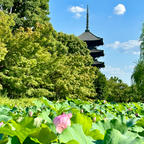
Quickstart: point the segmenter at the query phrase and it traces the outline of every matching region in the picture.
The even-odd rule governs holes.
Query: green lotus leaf
[[[44,144],[50,144],[52,142],[57,140],[57,135],[51,131],[49,127],[48,126],[43,124],[41,127],[41,129],[36,131],[36,132],[30,135],[30,137],[35,138],[41,143]]]
[[[69,127],[62,132],[62,133],[59,137],[60,142],[63,143],[67,143],[71,141],[76,141],[80,144],[93,144],[93,140],[94,141],[91,137],[85,135],[83,131],[82,126],[79,124],[74,124],[70,127]]]
[[[85,115],[80,113],[76,113],[72,118],[73,119],[71,119],[73,123],[81,124],[84,132],[86,135],[88,134],[92,126],[92,122],[91,118]]]
[[[109,129],[108,131],[107,129],[104,140],[104,144],[143,144],[144,140],[143,138],[139,137],[134,133],[129,132],[123,135],[122,133],[115,129]]]

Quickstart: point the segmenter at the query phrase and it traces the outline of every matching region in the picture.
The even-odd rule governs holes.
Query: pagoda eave
[[[105,55],[102,53],[90,53],[90,54],[93,58],[97,58]]]
[[[104,50],[94,49],[90,49],[90,53],[99,53],[104,54]]]
[[[99,40],[84,40],[84,42],[86,42],[88,46],[92,46],[90,47],[97,46],[104,45],[103,39]]]
[[[93,63],[92,66],[96,66],[98,68],[104,68],[105,67],[104,62],[102,62],[94,61],[94,65]]]
[[[87,8],[87,13],[86,17],[87,15],[86,23],[86,27],[85,32],[84,32],[80,35],[78,36],[80,40],[84,41],[87,45],[88,49],[90,50],[90,54],[94,61],[94,64],[93,62],[92,66],[96,66],[98,68],[103,68],[105,67],[104,62],[101,62],[97,61],[97,57],[98,58],[102,56],[104,56],[104,51],[102,50],[97,49],[98,46],[104,45],[103,38],[97,36],[92,33],[91,32],[89,29],[89,14],[88,5]]]

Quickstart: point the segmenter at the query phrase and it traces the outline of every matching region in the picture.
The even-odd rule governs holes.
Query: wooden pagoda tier
[[[93,62],[92,66],[97,66],[95,67],[101,68],[105,67],[104,62],[99,62],[96,60],[94,60],[94,64]]]
[[[103,50],[99,50],[95,48],[96,49],[91,49],[90,52],[90,54],[94,59],[98,57],[104,56],[104,51]]]
[[[94,35],[94,34],[90,32],[89,27],[89,19],[88,6],[87,9],[87,17],[86,28],[85,32],[80,35],[79,38],[85,42],[86,42],[89,50],[90,50],[90,54],[93,58],[94,60],[94,64],[91,66],[95,66],[99,68],[103,68],[105,67],[104,62],[101,62],[97,61],[96,57],[97,58],[103,56],[104,56],[104,51],[102,50],[97,49],[98,46],[103,45],[104,45],[103,40],[103,38],[98,37]]]
[[[98,37],[93,34],[88,30],[84,30],[86,31],[80,35],[79,38],[85,42],[87,43],[88,47],[88,48],[92,48],[96,46],[99,46],[105,44],[103,42],[103,38]]]

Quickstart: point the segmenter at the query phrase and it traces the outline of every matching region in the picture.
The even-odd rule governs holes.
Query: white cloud
[[[107,66],[103,69],[101,69],[102,73],[104,73],[109,80],[110,77],[114,77],[115,76],[122,80],[123,80],[123,82],[127,83],[129,86],[131,83],[131,72],[125,69],[126,68],[122,69],[118,67]],[[128,67],[127,68],[128,70]]]
[[[76,18],[80,18],[81,16],[81,14],[80,13],[76,13],[75,16]]]
[[[133,71],[133,70],[135,66],[133,63],[132,65],[130,65],[124,66],[124,70],[127,71]]]
[[[115,49],[119,48],[121,43],[118,41],[113,42],[115,43],[107,44],[106,47],[107,47]]]
[[[114,14],[119,15],[123,15],[126,11],[126,9],[124,5],[122,4],[118,4],[118,5],[114,7]]]
[[[81,7],[77,6],[72,6],[70,9],[71,12],[76,13],[80,13],[85,11],[85,9]]]
[[[136,55],[140,55],[140,51],[133,51],[133,54]]]
[[[69,9],[70,11],[70,12],[74,13],[76,18],[80,18],[81,17],[81,13],[87,11],[83,8],[78,6],[73,6]]]
[[[102,71],[106,73],[109,73],[110,76],[118,76],[119,77],[121,75],[127,75],[125,74],[127,73],[118,67],[106,66],[107,67],[102,70]]]
[[[130,40],[126,42],[115,41],[114,43],[108,44],[107,43],[106,47],[114,49],[118,49],[123,51],[129,53],[129,52],[135,55],[138,55],[140,52],[140,46],[141,42],[137,40]]]

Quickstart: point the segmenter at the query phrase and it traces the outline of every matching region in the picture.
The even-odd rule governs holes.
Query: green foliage
[[[91,144],[93,144],[93,139],[85,135],[82,129],[82,126],[78,124],[72,124],[74,125],[70,127],[65,130],[64,131],[60,136],[60,138],[59,138],[61,143],[66,143],[70,141],[75,140],[77,143],[82,144],[88,144],[86,143]]]
[[[141,51],[140,56],[140,58],[137,64],[134,69],[132,76],[133,77],[131,77],[136,87],[138,92],[139,92],[140,96],[140,98],[143,102],[144,100],[144,73],[143,75],[144,71],[144,24],[143,26],[142,33],[140,37],[141,44],[140,47],[140,53]]]
[[[123,81],[116,77],[112,77],[107,81],[106,90],[105,97],[104,99],[108,100],[106,101],[121,102],[125,102],[138,101],[142,101],[142,98],[141,100],[140,95],[135,86],[136,85],[129,86],[126,84],[122,82]]]
[[[139,136],[133,133],[128,132],[127,134],[123,135],[117,130],[113,129],[108,129],[110,130],[107,130],[104,140],[104,144],[125,144],[123,143],[132,144],[140,144],[138,143],[143,144],[143,139],[139,137],[137,137]]]
[[[139,93],[139,90],[143,91],[142,78],[140,78],[140,85],[138,90],[135,85],[130,87],[117,78],[110,78],[110,80],[106,80],[106,78],[97,68],[91,67],[93,61],[91,56],[89,55],[89,51],[85,43],[73,35],[69,35],[62,33],[57,33],[53,28],[51,24],[46,21],[44,25],[39,23],[35,24],[35,28],[20,28],[12,32],[11,27],[18,26],[14,22],[16,16],[11,16],[4,14],[1,10],[0,15],[0,81],[1,79],[0,88],[0,95],[7,96],[11,98],[30,97],[40,97],[45,96],[52,100],[71,98],[90,99],[95,100],[100,99],[100,100],[104,99],[110,101],[123,102],[138,101],[142,100],[143,92]],[[11,8],[11,3],[8,0],[8,4]]]
[[[7,43],[12,36],[10,27],[14,25],[14,23],[12,19],[13,18],[6,15],[2,12],[0,12],[0,63],[4,60],[6,55],[8,52],[6,46]],[[4,67],[1,63],[0,65],[0,70]],[[4,89],[3,88],[0,82],[0,90]],[[5,25],[6,24],[8,25]],[[4,25],[6,26],[3,26]]]
[[[128,86],[121,81],[121,80],[116,77],[111,77],[108,82],[108,99],[107,97],[108,101],[112,101],[119,102],[127,101],[129,99],[125,96],[127,96],[126,94],[128,87]]]
[[[98,71],[94,74],[98,77],[94,80],[94,84],[97,94],[97,99],[102,100],[107,99],[107,88],[108,90],[107,80],[104,74],[103,74],[99,71]]]
[[[79,39],[80,38],[73,36],[75,35],[68,35],[61,32],[59,34],[58,32],[56,36],[55,34],[56,39],[61,42],[61,43],[67,47],[68,47],[68,53],[71,54],[77,53],[83,55],[88,55],[90,52],[88,48],[87,47],[86,42],[84,45],[84,42]],[[90,56],[89,58],[91,58]]]
[[[141,43],[140,48],[140,60],[144,60],[144,23],[143,25],[142,32],[140,38]]]
[[[33,101],[37,100],[37,98],[25,98],[15,99],[11,99],[7,97],[0,97],[1,106],[2,105],[6,105],[17,106],[15,105],[23,107],[28,106],[32,106],[33,105]]]
[[[49,0],[17,0],[1,0],[0,3],[0,7],[2,11],[9,15],[13,14],[15,15],[15,19],[16,25],[15,24],[14,29],[16,29],[20,27],[25,27],[23,28],[30,27],[34,27],[37,22],[42,23],[46,22],[50,19],[46,16],[49,14],[49,6],[48,4]]]
[[[134,71],[132,77],[133,80],[136,85],[137,88],[141,96],[141,100],[144,100],[144,73],[143,75],[144,69],[144,60],[140,60],[134,69]]]
[[[15,107],[3,106],[0,107],[0,115],[4,115],[12,118],[5,121],[0,120],[0,124],[2,121],[3,123],[0,127],[0,144],[57,144],[61,143],[66,144],[144,144],[144,120],[143,116],[144,116],[143,110],[144,104],[142,103],[127,103],[119,104],[117,103],[113,104],[107,103],[105,104],[101,101],[96,103],[92,102],[76,100],[73,99],[71,100],[52,102],[46,99],[47,98],[43,98],[39,101],[35,101],[33,106],[23,108],[19,107]],[[60,109],[62,114],[63,112],[68,113],[72,113],[71,124],[59,134],[56,132],[56,128],[53,122],[54,118],[59,115]],[[101,117],[96,122],[92,120],[92,115],[97,114]],[[84,105],[83,113],[79,113],[81,112],[82,105]],[[30,112],[33,112],[33,116],[29,115]],[[68,108],[64,109],[65,104]],[[138,116],[134,115],[138,112]],[[131,108],[131,110],[128,109]]]
[[[92,122],[91,118],[86,117],[86,116],[79,113],[76,113],[74,117],[73,115],[72,121],[75,123],[78,123],[82,125],[83,130],[85,134],[88,134],[92,126]]]
[[[57,137],[55,133],[53,133],[47,125],[42,125],[40,130],[30,135],[30,137],[34,138],[32,139],[37,139],[40,143],[45,144],[51,144],[52,142],[57,140]]]
[[[29,27],[26,32],[23,28],[18,29],[12,34],[10,26],[13,25],[13,20],[9,21],[9,26],[7,23],[9,16],[2,13],[2,16],[7,16],[7,21],[3,21],[0,18],[0,23],[2,28],[4,29],[0,29],[1,34],[5,28],[9,33],[5,33],[5,37],[8,37],[8,39],[4,39],[3,42],[8,52],[7,53],[4,60],[0,63],[3,67],[0,71],[0,78],[2,85],[3,89],[1,91],[2,94],[7,94],[7,96],[11,98],[28,97],[39,97],[43,96],[48,97],[51,99],[65,99],[66,97],[87,99],[85,98],[90,97],[95,98],[96,94],[95,88],[92,82],[98,77],[94,74],[99,69],[91,67],[92,60],[86,47],[86,44],[75,37],[62,34],[60,36],[54,37],[54,33],[59,36],[53,29],[50,23],[47,23],[43,25],[37,23],[34,31]],[[58,42],[57,37],[62,37],[66,37],[66,41],[70,44],[66,44],[59,40]]]

